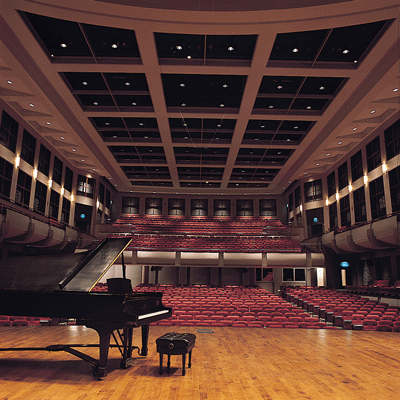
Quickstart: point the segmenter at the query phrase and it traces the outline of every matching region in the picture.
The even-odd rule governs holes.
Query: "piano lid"
[[[20,257],[11,257],[0,262],[0,290],[19,290],[42,291],[46,292],[59,290],[68,291],[89,292],[114,263],[130,243],[132,238],[105,238],[94,250],[66,255],[28,256]]]

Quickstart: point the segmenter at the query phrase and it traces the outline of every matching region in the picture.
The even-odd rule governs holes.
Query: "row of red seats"
[[[8,316],[0,315],[0,326],[20,326],[41,325],[49,325],[50,323],[50,318],[29,317],[21,316]]]

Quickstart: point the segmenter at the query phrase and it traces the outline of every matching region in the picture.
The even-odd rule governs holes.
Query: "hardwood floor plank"
[[[186,368],[186,376],[182,376],[181,356],[171,356],[171,374],[166,373],[166,359],[164,363],[164,375],[158,375],[159,359],[155,343],[156,338],[171,330],[168,326],[155,326],[150,329],[148,358],[135,355],[137,363],[127,370],[119,370],[120,355],[117,349],[110,349],[108,376],[101,380],[92,376],[91,365],[65,352],[30,351],[14,352],[0,352],[0,400],[28,399],[44,400],[118,399],[147,400],[242,400],[248,398],[254,400],[311,400],[318,399],[335,400],[340,399],[353,400],[398,400],[400,391],[400,349],[398,345],[400,337],[398,333],[333,330],[216,328],[206,331],[191,327],[173,327],[173,331],[196,334],[196,345],[193,351],[192,368]],[[68,326],[40,327],[0,327],[1,347],[26,346],[43,346],[59,343],[97,343],[96,331],[84,327]],[[97,358],[98,349],[85,347],[84,352]],[[140,330],[135,330],[134,339],[135,344],[140,343]]]

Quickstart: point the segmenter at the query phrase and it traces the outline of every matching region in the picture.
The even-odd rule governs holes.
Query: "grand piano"
[[[140,356],[146,356],[148,352],[148,342],[149,326],[152,322],[172,316],[172,309],[162,305],[162,293],[133,293],[128,279],[122,278],[110,279],[109,292],[93,292],[92,289],[119,257],[132,240],[128,238],[105,238],[94,250],[66,255],[57,255],[12,257],[0,262],[0,315],[42,317],[75,319],[77,325],[84,325],[97,331],[99,338],[99,344],[65,345],[51,345],[33,348],[2,348],[0,351],[33,350],[65,351],[92,364],[94,375],[101,378],[107,375],[107,361],[110,347],[118,347],[121,353],[121,368],[126,368],[133,364],[132,350],[137,349]],[[142,349],[132,345],[132,336],[134,327],[141,327],[142,339]],[[78,347],[99,347],[99,359],[94,358],[76,349]],[[110,343],[112,336],[115,340],[115,344]]]

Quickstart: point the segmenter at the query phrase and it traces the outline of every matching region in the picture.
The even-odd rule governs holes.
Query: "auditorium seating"
[[[348,329],[371,331],[400,331],[396,327],[395,322],[400,321],[400,307],[389,306],[389,304],[357,295],[333,289],[302,287],[292,287],[287,289],[282,293],[286,299],[302,308],[307,310],[333,327]]]
[[[217,217],[157,216],[147,215],[143,216],[135,215],[126,215],[119,218],[113,225],[118,231],[114,233],[110,233],[108,237],[117,237],[122,234],[132,236],[132,241],[128,250],[188,251],[207,252],[301,252],[300,241],[283,234],[286,227],[278,219],[269,217]]]

